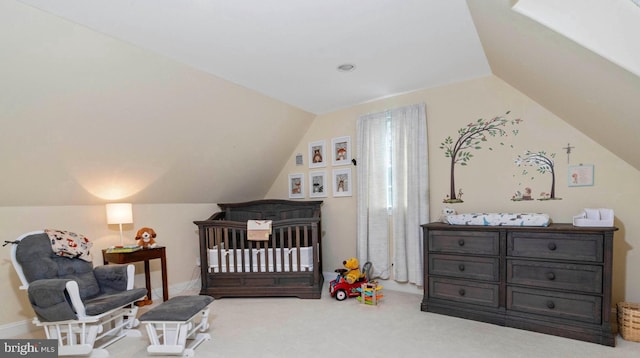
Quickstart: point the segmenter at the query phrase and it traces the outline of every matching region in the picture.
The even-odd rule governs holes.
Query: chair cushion
[[[100,288],[93,272],[93,264],[83,260],[58,256],[53,252],[48,235],[43,233],[28,236],[23,238],[16,249],[16,259],[21,266],[28,282],[32,282],[36,280],[54,278],[69,279],[77,281],[79,288],[81,299],[89,298],[97,296],[100,292]]]
[[[109,294],[104,294],[94,298],[84,301],[86,313],[88,316],[97,315],[116,308],[121,307],[143,298],[147,293],[146,288],[133,288],[135,289]]]
[[[143,314],[139,319],[141,322],[146,321],[187,321],[196,314],[207,306],[214,300],[213,297],[201,295],[202,296],[177,296],[172,298],[158,306]]]

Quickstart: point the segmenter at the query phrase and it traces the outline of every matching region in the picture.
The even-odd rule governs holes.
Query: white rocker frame
[[[105,348],[125,337],[142,337],[141,331],[133,329],[139,325],[137,317],[138,307],[131,302],[121,308],[117,308],[98,315],[88,316],[83,303],[80,297],[78,283],[70,280],[66,285],[66,290],[70,298],[72,306],[77,316],[77,320],[71,320],[51,322],[41,322],[36,315],[31,322],[39,327],[43,327],[47,339],[58,339],[58,356],[73,356],[108,357],[109,353]],[[13,244],[11,252],[11,257],[13,265],[22,284],[18,289],[27,290],[29,285],[21,266],[17,261],[16,256],[17,244]],[[133,289],[134,284],[135,266],[130,264],[127,268],[127,290]],[[20,241],[28,236],[44,233],[43,230],[26,233],[15,240]]]
[[[203,341],[212,339],[209,333],[197,333],[206,331],[209,327],[208,319],[210,308],[206,307],[185,321],[143,321],[146,327],[150,343],[147,349],[148,354],[165,355],[181,355],[184,357],[193,357],[195,348],[200,345]],[[187,339],[191,340],[187,346]]]

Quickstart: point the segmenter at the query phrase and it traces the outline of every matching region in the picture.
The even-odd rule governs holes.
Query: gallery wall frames
[[[333,169],[332,174],[332,179],[333,197],[341,197],[352,196],[352,188],[353,184],[351,172],[351,168],[343,168],[339,169]]]
[[[351,136],[339,136],[331,139],[330,146],[327,145],[327,140],[322,140],[312,141],[308,143],[308,167],[313,170],[308,172],[308,192],[310,198],[314,198],[327,197],[331,191],[334,197],[351,197],[353,184],[351,168],[340,167],[352,164]],[[300,199],[304,199],[306,194],[305,187],[305,173],[297,173],[288,175],[288,192],[289,198]],[[302,165],[304,160],[299,152],[295,157],[295,162],[297,166]],[[332,169],[330,178],[327,170],[323,170],[329,165],[340,168]]]
[[[315,168],[326,167],[326,141],[323,140],[319,141],[309,142],[309,168]]]
[[[294,199],[305,199],[304,184],[304,174],[300,173],[295,174],[289,174],[288,179],[288,194],[289,198]]]
[[[327,181],[327,175],[326,171],[313,171],[309,173],[309,197],[327,197],[328,182]]]
[[[352,158],[351,149],[351,140],[350,136],[343,136],[341,137],[337,137],[332,139],[331,144],[332,142],[331,149],[332,165],[334,166],[347,165],[351,163],[351,156]]]

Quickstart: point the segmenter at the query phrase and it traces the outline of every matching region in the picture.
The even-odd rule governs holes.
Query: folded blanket
[[[271,228],[272,224],[272,220],[247,220],[247,240],[254,241],[268,241],[270,235],[272,230]]]
[[[49,236],[53,251],[56,255],[73,258],[79,258],[88,262],[92,262],[92,257],[90,251],[92,244],[89,239],[82,235],[67,231],[44,229],[45,233]]]
[[[470,213],[466,214],[448,215],[444,218],[446,222],[453,225],[470,225],[493,226],[540,226],[547,227],[550,223],[550,219],[547,214],[533,213]]]

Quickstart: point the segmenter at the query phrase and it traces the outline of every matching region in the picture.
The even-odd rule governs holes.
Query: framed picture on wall
[[[588,165],[582,164],[580,165],[575,165],[569,166],[568,171],[568,187],[589,186],[594,186],[594,165]]]
[[[309,142],[309,168],[313,168],[326,167],[326,141],[323,140],[319,141]]]
[[[327,196],[326,192],[328,187],[326,177],[326,171],[313,171],[309,173],[309,197],[325,197]]]
[[[353,187],[351,172],[351,168],[346,168],[342,169],[333,169],[332,173],[332,177],[333,197],[341,197],[352,196],[352,185]]]
[[[350,136],[344,136],[338,137],[332,139],[331,153],[332,157],[332,165],[336,166],[349,164],[352,156],[351,153],[351,141]]]
[[[305,199],[304,188],[304,174],[300,173],[296,174],[289,174],[288,179],[288,188],[289,198],[294,199]]]

